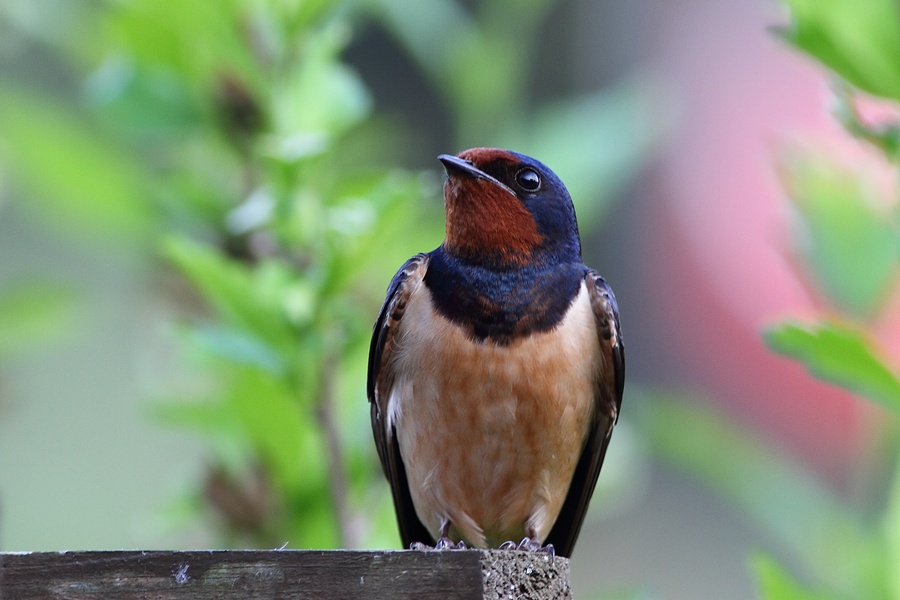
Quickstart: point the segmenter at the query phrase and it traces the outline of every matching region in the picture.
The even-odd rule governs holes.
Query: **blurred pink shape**
[[[656,43],[647,56],[655,71],[666,74],[681,93],[682,121],[658,172],[653,193],[656,200],[646,236],[652,241],[643,260],[656,291],[653,296],[667,328],[660,338],[669,340],[686,374],[732,412],[832,476],[842,480],[857,448],[864,414],[871,410],[847,393],[811,378],[799,364],[768,352],[759,335],[762,326],[790,316],[815,318],[822,310],[790,262],[787,226],[787,200],[774,172],[777,145],[793,134],[814,134],[815,138],[853,153],[858,145],[829,117],[830,98],[825,70],[764,31],[767,26],[779,23],[780,15],[764,12],[762,3],[706,0],[673,2],[657,13]],[[894,298],[892,309],[885,312],[881,341],[900,356],[900,299]]]

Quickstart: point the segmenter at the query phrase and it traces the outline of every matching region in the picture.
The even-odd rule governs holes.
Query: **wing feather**
[[[600,371],[596,387],[594,417],[589,435],[576,468],[570,488],[559,515],[545,542],[553,545],[557,554],[570,557],[585,517],[589,501],[593,493],[619,411],[623,397],[625,371],[624,348],[619,323],[618,307],[612,291],[601,276],[589,269],[585,277],[597,325],[598,337],[607,368]]]
[[[393,385],[394,375],[390,367],[391,359],[396,343],[395,338],[412,290],[421,284],[428,266],[429,259],[427,254],[419,254],[407,261],[395,275],[388,289],[385,301],[375,324],[370,348],[368,369],[367,392],[371,407],[371,421],[378,454],[392,492],[402,543],[407,549],[414,541],[434,545],[435,540],[418,518],[411,496],[408,482],[396,435],[388,423],[388,402]]]

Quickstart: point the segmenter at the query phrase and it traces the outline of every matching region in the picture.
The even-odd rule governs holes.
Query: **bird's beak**
[[[446,154],[442,154],[437,157],[444,166],[448,176],[452,176],[456,174],[460,174],[475,178],[488,179],[494,179],[477,168],[471,163],[456,156]]]
[[[484,180],[498,186],[513,195],[515,195],[509,187],[490,175],[482,171],[469,162],[456,156],[445,154],[440,154],[437,159],[443,164],[448,177],[452,178],[461,175],[468,178]]]

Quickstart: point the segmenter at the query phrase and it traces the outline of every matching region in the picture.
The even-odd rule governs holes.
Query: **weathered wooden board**
[[[467,600],[498,599],[537,600],[571,598],[568,560],[539,553],[492,551],[303,551],[283,550],[261,551],[113,551],[14,553],[0,554],[0,600],[72,599],[77,600],[184,600],[272,598],[290,600],[372,599]]]

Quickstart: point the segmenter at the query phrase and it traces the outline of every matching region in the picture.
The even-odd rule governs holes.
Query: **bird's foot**
[[[455,545],[449,537],[443,536],[438,539],[436,546],[435,545],[436,549],[441,550],[447,549],[452,550],[462,550],[467,549],[467,546],[463,540],[459,540]]]
[[[455,543],[450,538],[442,535],[437,541],[434,547],[420,542],[413,542],[410,546],[410,550],[464,550],[468,548],[464,541],[461,540]]]
[[[555,557],[555,550],[553,545],[549,544],[542,546],[538,539],[531,537],[525,537],[517,544],[513,541],[507,541],[500,545],[498,549],[505,550],[513,550],[531,552],[541,552],[549,554],[551,557]]]

